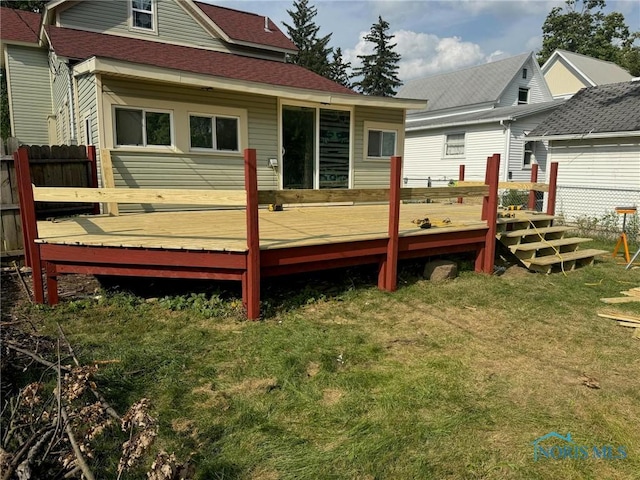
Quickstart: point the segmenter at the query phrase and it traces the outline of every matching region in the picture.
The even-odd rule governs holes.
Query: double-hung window
[[[117,146],[156,146],[167,147],[173,145],[172,136],[172,116],[170,112],[165,111],[149,110],[124,107],[115,107],[115,134]]]
[[[154,0],[130,0],[130,5],[131,27],[137,29],[152,31],[156,31],[155,24],[156,21]]]
[[[528,104],[529,102],[529,90],[528,88],[520,87],[518,91],[518,105],[523,104]]]
[[[530,168],[533,162],[534,148],[534,142],[528,141],[530,142],[525,142],[524,148],[523,165],[524,168]]]
[[[368,132],[368,140],[367,157],[374,158],[388,158],[396,154],[396,146],[397,132],[393,130],[378,130],[370,129]]]
[[[446,134],[445,145],[445,156],[463,156],[465,152],[465,133]]]
[[[240,151],[239,138],[239,118],[227,116],[213,116],[189,115],[190,139],[190,145],[191,149],[204,149],[208,150],[238,152]]]

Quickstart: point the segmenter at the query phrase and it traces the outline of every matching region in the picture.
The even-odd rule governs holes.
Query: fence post
[[[25,253],[25,258],[32,269],[32,277],[34,293],[34,299],[36,303],[44,303],[44,288],[42,276],[42,264],[40,258],[39,246],[34,242],[38,237],[36,212],[31,180],[28,150],[26,147],[21,147],[14,154],[14,160],[18,184],[20,206],[20,210],[23,232],[23,241]]]
[[[247,312],[247,318],[251,320],[259,319],[260,313],[260,256],[259,233],[258,204],[257,173],[256,149],[245,149],[244,154],[246,204],[247,258],[246,269],[242,276],[242,280],[243,302]]]
[[[556,162],[552,162],[550,167],[549,182],[549,188],[547,206],[547,215],[555,215],[555,211],[557,190],[557,183],[558,163]]]
[[[398,251],[399,245],[399,227],[400,205],[401,174],[402,168],[402,157],[398,156],[391,156],[389,207],[388,237],[387,249],[382,269],[385,273],[383,275],[383,284],[381,285],[379,280],[379,288],[388,291],[395,291],[397,286]]]
[[[459,182],[460,182],[464,181],[465,177],[465,165],[463,164],[462,163],[459,167]],[[460,204],[463,203],[463,197],[458,197],[457,202],[458,203]]]
[[[87,147],[87,157],[89,161],[89,181],[91,188],[98,188],[97,158],[95,146],[91,145]],[[100,203],[95,203],[93,207],[92,213],[96,215],[100,213]]]
[[[485,240],[485,247],[483,265],[483,272],[489,274],[493,273],[493,269],[495,258],[497,223],[498,193],[500,161],[500,154],[496,154],[488,158],[486,176],[488,180],[489,190],[489,196],[485,197],[487,200],[486,218],[488,226],[488,229]]]
[[[529,193],[528,204],[528,210],[535,210],[537,201],[536,191],[532,189]],[[537,183],[538,179],[538,168],[539,168],[538,164],[531,164],[531,177],[530,179],[531,183]]]

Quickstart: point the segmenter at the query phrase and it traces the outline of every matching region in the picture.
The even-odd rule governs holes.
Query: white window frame
[[[523,147],[523,169],[531,169],[532,165],[536,163],[535,158],[535,150],[536,142],[532,141],[525,141]],[[529,158],[529,163],[526,162],[527,153],[530,153]],[[531,149],[527,151],[527,144],[531,144]]]
[[[168,110],[153,108],[148,108],[130,105],[118,104],[114,104],[112,107],[112,116],[113,142],[114,148],[127,149],[149,149],[168,150],[172,151],[175,150],[175,133],[174,114],[173,110]],[[137,110],[142,112],[142,131],[143,145],[139,145],[117,144],[117,125],[116,110],[118,109],[131,110]],[[169,114],[170,122],[170,145],[156,145],[147,143],[146,132],[146,112],[153,113],[158,113]]]
[[[128,22],[130,30],[138,32],[143,32],[157,34],[157,4],[156,0],[151,0],[151,11],[143,10],[139,9],[135,9],[133,5],[133,0],[128,0],[128,12],[129,20]],[[151,14],[152,20],[152,28],[150,29],[139,27],[134,25],[134,11]]]
[[[226,154],[226,153],[235,154],[243,152],[242,143],[241,124],[242,118],[238,115],[233,115],[217,113],[214,114],[189,111],[187,115],[188,117],[188,139],[189,151],[196,152],[212,152]],[[217,141],[215,127],[215,121],[217,118],[232,119],[236,119],[237,142],[238,140],[237,150],[219,150],[217,147]],[[210,118],[212,121],[213,148],[197,147],[193,147],[191,144],[191,130],[190,128],[192,116]]]
[[[377,122],[372,122],[364,121],[364,132],[362,148],[363,148],[363,159],[367,161],[388,162],[390,161],[390,157],[382,156],[381,157],[368,155],[368,151],[369,131],[375,131],[395,133],[395,139],[394,152],[391,156],[403,155],[404,137],[404,127],[398,124]]]
[[[466,138],[466,132],[457,132],[449,132],[444,135],[443,157],[450,158],[464,158],[467,150],[466,145],[467,136]],[[453,146],[457,146],[462,145],[462,150],[463,150],[461,154],[449,154],[448,152],[450,144]],[[462,142],[450,140],[449,138],[455,135],[462,135]]]
[[[529,104],[530,89],[526,87],[519,87],[518,91],[517,104],[520,105],[524,105]],[[520,100],[520,93],[522,92],[526,92],[526,101],[524,101],[524,102]]]
[[[84,141],[85,146],[94,145],[93,141],[92,122],[92,117],[90,112],[85,112],[83,116]]]

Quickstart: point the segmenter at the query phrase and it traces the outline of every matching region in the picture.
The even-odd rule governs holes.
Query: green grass
[[[640,284],[640,270],[628,270],[610,259],[568,274],[491,277],[465,271],[454,281],[434,285],[417,277],[411,264],[402,269],[399,291],[389,295],[374,288],[374,272],[321,276],[287,280],[286,288],[265,284],[265,321],[244,322],[237,298],[210,293],[168,297],[149,302],[129,294],[109,294],[101,300],[70,301],[55,308],[34,308],[29,313],[40,321],[43,331],[54,335],[59,321],[82,361],[118,360],[100,367],[97,386],[120,412],[142,397],[150,397],[161,427],[156,447],[176,452],[180,459],[192,455],[199,479],[407,479],[424,478],[567,479],[636,478],[640,467],[640,341],[632,338],[632,332],[596,315],[596,311],[615,310],[640,315],[640,303],[609,307],[598,301]],[[625,460],[533,460],[532,440],[551,431],[571,435],[581,445],[624,445],[628,455]],[[112,478],[117,458],[94,467],[99,478]],[[583,373],[598,379],[602,389],[589,389],[579,380]]]

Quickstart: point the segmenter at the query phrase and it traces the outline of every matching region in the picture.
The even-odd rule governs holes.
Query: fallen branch
[[[82,471],[83,475],[85,476],[86,480],[96,480],[93,474],[89,468],[81,452],[74,435],[71,429],[68,417],[66,411],[63,406],[61,409],[62,417],[65,423],[65,432],[66,432],[75,455],[78,465]]]
[[[31,293],[24,279],[16,262],[14,261],[13,260],[13,265],[16,273],[19,279],[21,285],[28,299],[31,303],[33,303],[33,299],[32,298]]]

